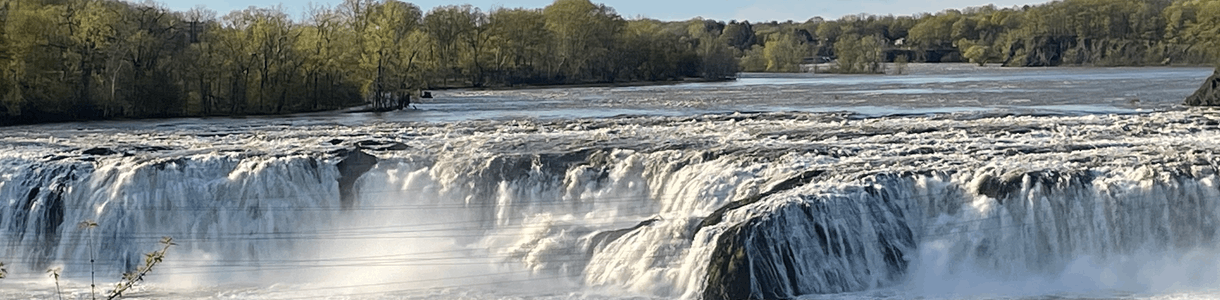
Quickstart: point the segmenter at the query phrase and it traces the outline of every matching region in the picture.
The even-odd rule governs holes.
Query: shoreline
[[[736,81],[739,77],[719,79],[706,79],[695,77],[678,80],[644,81],[610,82],[576,83],[542,84],[527,84],[504,86],[470,87],[449,87],[429,89],[430,90],[464,90],[487,91],[521,90],[544,89],[567,88],[588,88],[611,87],[626,87],[659,86],[674,85],[690,83],[702,83],[725,82]],[[739,74],[745,73],[741,71]]]
[[[573,88],[603,88],[626,87],[665,86],[693,83],[709,83],[734,81],[745,78],[785,78],[789,77],[812,78],[826,76],[862,76],[875,77],[941,74],[959,72],[965,69],[980,70],[1062,69],[1104,69],[1127,68],[1133,69],[1156,68],[1215,68],[1207,65],[1187,65],[1183,64],[1147,66],[1101,66],[1071,65],[1048,67],[1004,67],[998,64],[989,64],[985,66],[969,63],[911,63],[903,74],[850,74],[828,73],[762,72],[739,72],[735,77],[715,80],[696,78],[689,78],[678,80],[618,82],[597,82],[585,83],[499,86],[479,87],[445,87],[424,90],[429,91],[462,90],[483,91],[538,90]],[[276,117],[323,113],[335,113],[342,114],[387,112],[392,110],[380,110],[369,108],[367,102],[354,105],[320,110],[311,110],[277,113],[190,115],[163,117],[131,118],[57,118],[46,121],[20,121],[0,120],[0,128],[35,125],[116,121],[150,121],[195,118],[235,118],[258,117]],[[415,99],[414,103],[427,103],[432,102]]]

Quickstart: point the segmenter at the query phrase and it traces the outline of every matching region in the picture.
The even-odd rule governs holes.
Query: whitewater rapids
[[[44,270],[62,267],[64,298],[88,299],[91,271],[103,293],[124,273],[139,266],[165,235],[178,242],[131,297],[287,299],[329,297],[360,299],[405,298],[540,298],[565,299],[674,298],[697,299],[779,298],[1132,297],[1215,296],[1220,279],[1217,230],[1220,213],[1220,113],[1180,109],[1134,113],[1005,113],[953,111],[913,115],[873,115],[845,112],[770,112],[608,116],[566,119],[517,118],[439,122],[340,122],[320,121],[176,122],[144,126],[102,124],[13,127],[0,136],[0,257],[11,277],[0,280],[0,298],[51,298],[56,290]],[[97,228],[78,228],[82,221],[96,221]]]

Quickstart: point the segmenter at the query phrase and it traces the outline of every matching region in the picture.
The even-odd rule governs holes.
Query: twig
[[[164,236],[160,242],[164,246],[161,250],[145,254],[145,264],[137,269],[137,273],[125,273],[123,281],[117,284],[115,290],[111,291],[107,299],[110,300],[121,297],[122,293],[144,279],[145,275],[151,271],[153,267],[162,261],[169,247],[176,244],[172,242],[172,238]]]
[[[60,276],[61,268],[51,268],[46,271],[46,272],[51,274],[50,276],[55,280],[57,295],[60,300],[62,300],[62,293],[60,289],[59,281],[58,280]]]

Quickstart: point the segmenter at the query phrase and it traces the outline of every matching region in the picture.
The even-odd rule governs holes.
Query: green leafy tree
[[[409,82],[408,75],[416,58],[420,56],[418,51],[414,52],[409,51],[408,44],[411,40],[411,34],[417,30],[422,12],[412,4],[391,0],[374,4],[368,7],[368,15],[367,27],[360,30],[363,41],[362,46],[363,51],[360,57],[360,66],[365,71],[367,79],[363,86],[364,94],[375,107],[382,108],[401,106],[408,94]]]
[[[109,74],[105,74],[110,81],[108,93],[114,100],[111,104],[123,105],[134,114],[153,116],[174,116],[186,114],[185,103],[181,94],[181,87],[175,77],[175,69],[180,68],[179,61],[174,59],[173,55],[181,52],[183,44],[178,43],[180,22],[173,17],[168,9],[154,2],[144,2],[129,6],[119,14],[119,23],[115,28],[114,38],[119,41],[111,46],[111,61],[107,67]]]
[[[882,60],[881,55],[881,45],[880,38],[872,36],[859,36],[852,34],[843,36],[835,43],[835,52],[837,55],[837,72],[844,73],[878,73],[882,72],[881,65]]]
[[[799,44],[795,37],[789,34],[773,34],[768,37],[763,51],[766,62],[766,70],[769,72],[800,72],[800,64],[806,53],[806,48]]]
[[[748,50],[743,52],[742,56],[739,60],[739,64],[742,70],[746,72],[763,72],[767,71],[767,59],[764,53],[765,48],[761,45],[754,45]]]
[[[537,76],[538,71],[546,68],[547,64],[552,61],[548,55],[553,48],[550,33],[546,28],[546,20],[542,11],[538,9],[509,9],[502,8],[494,10],[489,16],[490,38],[493,67],[500,80],[510,84],[529,82],[531,77]]]
[[[437,48],[436,54],[441,72],[446,82],[450,79],[461,75],[460,62],[462,48],[470,35],[474,34],[478,25],[474,8],[468,4],[464,6],[443,6],[435,8],[426,15],[423,19],[424,30],[436,44]]]
[[[595,78],[604,68],[603,63],[609,60],[610,49],[614,48],[615,38],[622,29],[625,23],[612,9],[604,5],[596,5],[587,0],[558,0],[544,9],[545,25],[557,42],[556,52],[559,63],[556,71],[568,77],[570,82],[580,78]]]
[[[240,11],[236,11],[225,17],[232,24],[239,39],[237,48],[241,50],[238,55],[244,57],[239,61],[247,64],[238,68],[244,70],[242,75],[246,92],[247,105],[257,112],[268,113],[281,113],[288,103],[289,92],[303,61],[294,47],[300,32],[293,30],[295,25],[281,7],[269,9],[251,8]]]
[[[723,43],[735,48],[740,51],[748,50],[757,43],[757,38],[752,27],[749,22],[731,22],[725,26],[722,33],[719,38]]]
[[[993,58],[993,54],[989,46],[981,45],[969,40],[962,39],[955,45],[960,49],[964,49],[962,55],[969,60],[969,62],[974,63],[980,66],[985,66]]]

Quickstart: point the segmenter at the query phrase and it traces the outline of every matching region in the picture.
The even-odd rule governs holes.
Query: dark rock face
[[[1010,45],[1009,56],[1006,60],[1005,66],[1045,67],[1050,66],[1057,66],[1070,60],[1065,54],[1070,49],[1076,47],[1076,36],[1038,36],[1022,41],[1018,41]]]
[[[703,292],[702,299],[707,300],[755,299],[759,297],[752,297],[752,291],[750,258],[745,252],[746,239],[742,232],[742,227],[740,225],[729,229],[719,237],[716,248],[712,255],[707,273],[707,285]],[[778,299],[778,295],[771,295]]]
[[[1066,184],[1073,185],[1086,185],[1094,179],[1094,175],[1088,172],[1071,172],[1037,171],[1039,172],[1015,173],[1004,174],[998,176],[986,174],[982,176],[977,189],[978,194],[988,196],[1003,205],[1011,197],[1020,195],[1023,189],[1043,188],[1046,193],[1049,187]]]
[[[630,232],[651,225],[660,219],[652,218],[641,222],[634,226],[629,228],[600,232],[594,235],[590,240],[589,255],[592,255],[595,250],[602,248]]]
[[[336,165],[340,173],[338,181],[340,192],[341,207],[345,209],[351,208],[354,204],[355,198],[354,184],[359,177],[371,169],[378,163],[378,159],[374,156],[366,153],[358,149],[352,151],[348,151],[344,154],[345,158]]]
[[[751,277],[754,272],[750,261],[751,257],[745,253],[746,244],[748,243],[746,229],[755,226],[748,222],[729,229],[719,237],[716,248],[710,260],[707,276],[708,280],[702,298],[706,300],[727,299],[768,299],[787,298],[784,293],[766,289],[760,294],[753,293],[754,289]],[[724,214],[732,210],[754,203],[774,194],[807,184],[825,172],[822,170],[810,170],[771,186],[769,190],[752,197],[732,202],[718,209],[700,223],[699,228],[710,226],[720,223]]]
[[[721,222],[724,214],[730,211],[756,202],[771,195],[807,184],[816,177],[826,172],[822,170],[810,170],[774,185],[768,190],[755,196],[731,202],[713,212],[700,223],[699,228],[716,225]]]
[[[378,151],[398,151],[407,150],[408,146],[400,142],[390,141],[380,141],[368,140],[366,141],[361,141],[356,143],[356,146],[361,149],[373,150]]]
[[[702,299],[707,300],[734,299],[789,299],[808,294],[831,294],[863,290],[899,282],[909,270],[909,254],[916,250],[915,235],[910,225],[917,216],[908,214],[911,196],[902,186],[912,184],[897,176],[886,175],[869,179],[895,189],[866,186],[853,192],[854,197],[837,194],[813,195],[787,195],[783,197],[798,197],[741,222],[725,228],[718,238],[710,257]],[[817,170],[784,181],[772,189],[780,189],[816,179]],[[861,268],[877,262],[884,262],[884,268]]]
[[[1193,94],[1186,98],[1185,103],[1186,105],[1195,106],[1220,106],[1220,68],[1217,68],[1211,76],[1207,78],[1198,90]]]
[[[103,156],[118,154],[119,153],[115,151],[107,148],[96,147],[98,148],[94,148],[88,149],[83,151],[82,154],[88,155]]]

